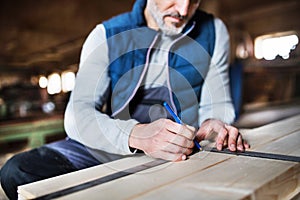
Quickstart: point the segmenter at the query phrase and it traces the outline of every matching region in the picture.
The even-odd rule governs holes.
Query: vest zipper
[[[138,82],[135,88],[130,96],[121,108],[120,108],[112,114],[112,117],[114,117],[122,111],[129,103],[132,99],[136,93],[145,75],[149,65],[150,59],[150,55],[151,51],[156,43],[159,36],[159,32],[155,37],[150,46],[147,52],[145,66]]]
[[[173,110],[177,115],[178,113],[178,112],[174,102],[170,80],[169,65],[169,55],[168,53],[167,64],[167,83],[170,99],[170,103]],[[170,47],[170,51],[173,45],[184,37],[188,35],[192,30],[195,26],[195,23],[197,22],[194,21],[192,26],[183,34],[171,43]]]

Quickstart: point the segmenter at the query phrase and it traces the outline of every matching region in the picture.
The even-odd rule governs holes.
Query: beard
[[[182,19],[186,19],[188,17],[184,16],[181,16],[177,13],[164,13],[160,11],[158,7],[154,1],[150,0],[148,3],[149,12],[155,21],[158,26],[159,29],[165,34],[171,36],[177,35],[182,32],[183,28],[185,27],[186,23],[183,24],[179,27],[177,27],[175,23],[169,25],[165,23],[164,18],[166,16],[172,16],[177,17]]]

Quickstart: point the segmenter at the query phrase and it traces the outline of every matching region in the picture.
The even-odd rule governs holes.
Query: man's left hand
[[[216,146],[218,150],[222,150],[224,146],[225,147],[228,146],[229,150],[232,151],[243,151],[246,149],[250,148],[250,145],[244,140],[236,127],[229,125],[226,124],[219,120],[215,119],[209,119],[202,123],[201,127],[199,129],[196,134],[196,138],[198,142],[202,140],[207,139],[213,136],[213,138],[216,142]],[[213,134],[216,133],[215,135]]]

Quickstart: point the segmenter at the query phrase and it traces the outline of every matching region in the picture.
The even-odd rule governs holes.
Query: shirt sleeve
[[[231,98],[229,76],[228,72],[229,64],[229,57],[230,51],[229,36],[228,32],[224,24],[220,19],[216,18],[214,21],[215,25],[216,35],[214,52],[211,61],[210,67],[206,77],[204,83],[202,90],[199,113],[199,120],[200,126],[206,119],[217,119],[221,120],[226,123],[230,124],[234,122],[235,116],[234,109]]]
[[[95,27],[93,31],[88,36],[83,46],[80,59],[79,69],[76,78],[76,82],[66,109],[64,123],[66,132],[69,137],[91,148],[105,151],[111,153],[125,155],[132,154],[129,148],[128,142],[130,133],[132,129],[138,122],[135,120],[123,120],[113,119],[101,111],[101,109],[108,99],[109,87],[110,79],[108,75],[108,65],[109,67],[108,50],[104,25],[101,24]]]

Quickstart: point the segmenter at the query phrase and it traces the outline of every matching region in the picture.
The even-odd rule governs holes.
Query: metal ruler
[[[300,157],[296,156],[285,155],[281,154],[277,154],[260,152],[252,151],[245,151],[243,152],[239,151],[233,152],[227,149],[222,149],[224,150],[220,151],[215,148],[211,148],[209,149],[205,149],[205,151],[210,151],[210,152],[228,154],[240,156],[254,157],[261,158],[278,160],[296,162],[300,162]]]

